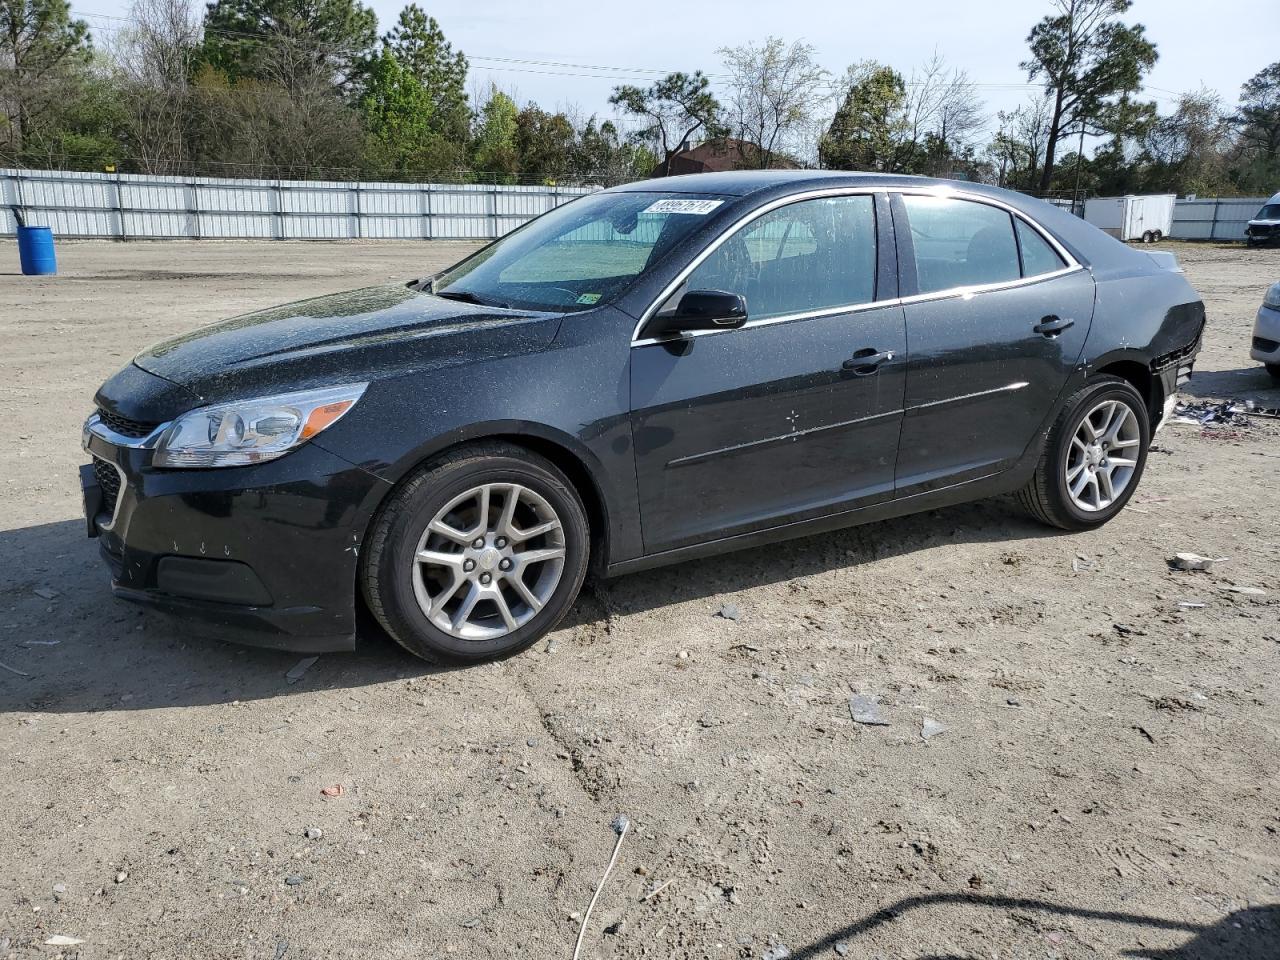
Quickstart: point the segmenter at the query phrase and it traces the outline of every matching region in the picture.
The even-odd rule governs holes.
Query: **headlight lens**
[[[194,409],[176,419],[158,440],[153,459],[153,466],[171,468],[197,468],[238,466],[263,462],[281,457],[336,422],[361,398],[368,384],[361,383],[252,399]]]
[[[1275,309],[1280,309],[1280,282],[1277,282],[1269,288],[1265,297],[1264,302],[1266,306]]]

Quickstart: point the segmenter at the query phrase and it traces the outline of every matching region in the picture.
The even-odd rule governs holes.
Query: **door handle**
[[[877,351],[873,348],[864,348],[856,352],[842,363],[842,369],[852,371],[859,376],[865,376],[876,372],[881,364],[894,358],[894,351]]]
[[[1065,319],[1051,315],[1045,317],[1033,327],[1034,332],[1038,333],[1048,338],[1052,339],[1073,325],[1075,321],[1071,319]]]

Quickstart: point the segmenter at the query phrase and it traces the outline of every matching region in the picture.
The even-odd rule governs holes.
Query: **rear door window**
[[[746,301],[750,321],[868,303],[875,298],[876,266],[876,234],[873,198],[868,194],[811,199],[790,204],[757,218],[733,234],[694,270],[681,290],[719,290],[743,295]]]
[[[919,293],[930,293],[949,289],[1018,280],[1022,276],[1012,217],[1008,212],[991,205],[955,198],[915,195],[904,195],[914,249]]]

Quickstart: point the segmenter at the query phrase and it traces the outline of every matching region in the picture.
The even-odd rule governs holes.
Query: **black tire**
[[[1033,477],[1019,494],[1019,500],[1028,511],[1043,523],[1062,529],[1078,531],[1096,528],[1107,522],[1122,509],[1140,483],[1145,466],[1150,439],[1149,413],[1145,401],[1131,384],[1119,377],[1099,375],[1092,378],[1067,401],[1048,434]],[[1105,400],[1123,400],[1136,417],[1140,441],[1133,474],[1122,492],[1104,509],[1091,512],[1082,511],[1072,500],[1067,490],[1065,469],[1072,438],[1086,415]]]
[[[395,490],[373,521],[362,554],[361,585],[370,610],[394,640],[414,655],[437,664],[466,664],[507,657],[529,647],[558,624],[576,599],[588,567],[591,540],[585,509],[571,482],[552,462],[512,443],[484,442],[457,448],[420,467]],[[415,594],[416,563],[414,556],[421,536],[438,511],[469,488],[488,483],[517,483],[536,492],[550,504],[560,520],[564,535],[564,567],[551,595],[531,619],[497,639],[462,639],[442,630],[428,619]]]
[[[1269,364],[1265,364],[1265,368],[1272,378],[1280,381],[1280,364]]]

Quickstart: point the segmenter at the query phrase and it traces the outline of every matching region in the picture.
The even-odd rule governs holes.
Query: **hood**
[[[562,314],[511,310],[454,302],[397,284],[366,288],[312,299],[243,315],[158,343],[139,354],[133,362],[139,368],[196,394],[203,403],[330,384],[387,378],[419,370],[538,350],[552,341],[559,326]]]

